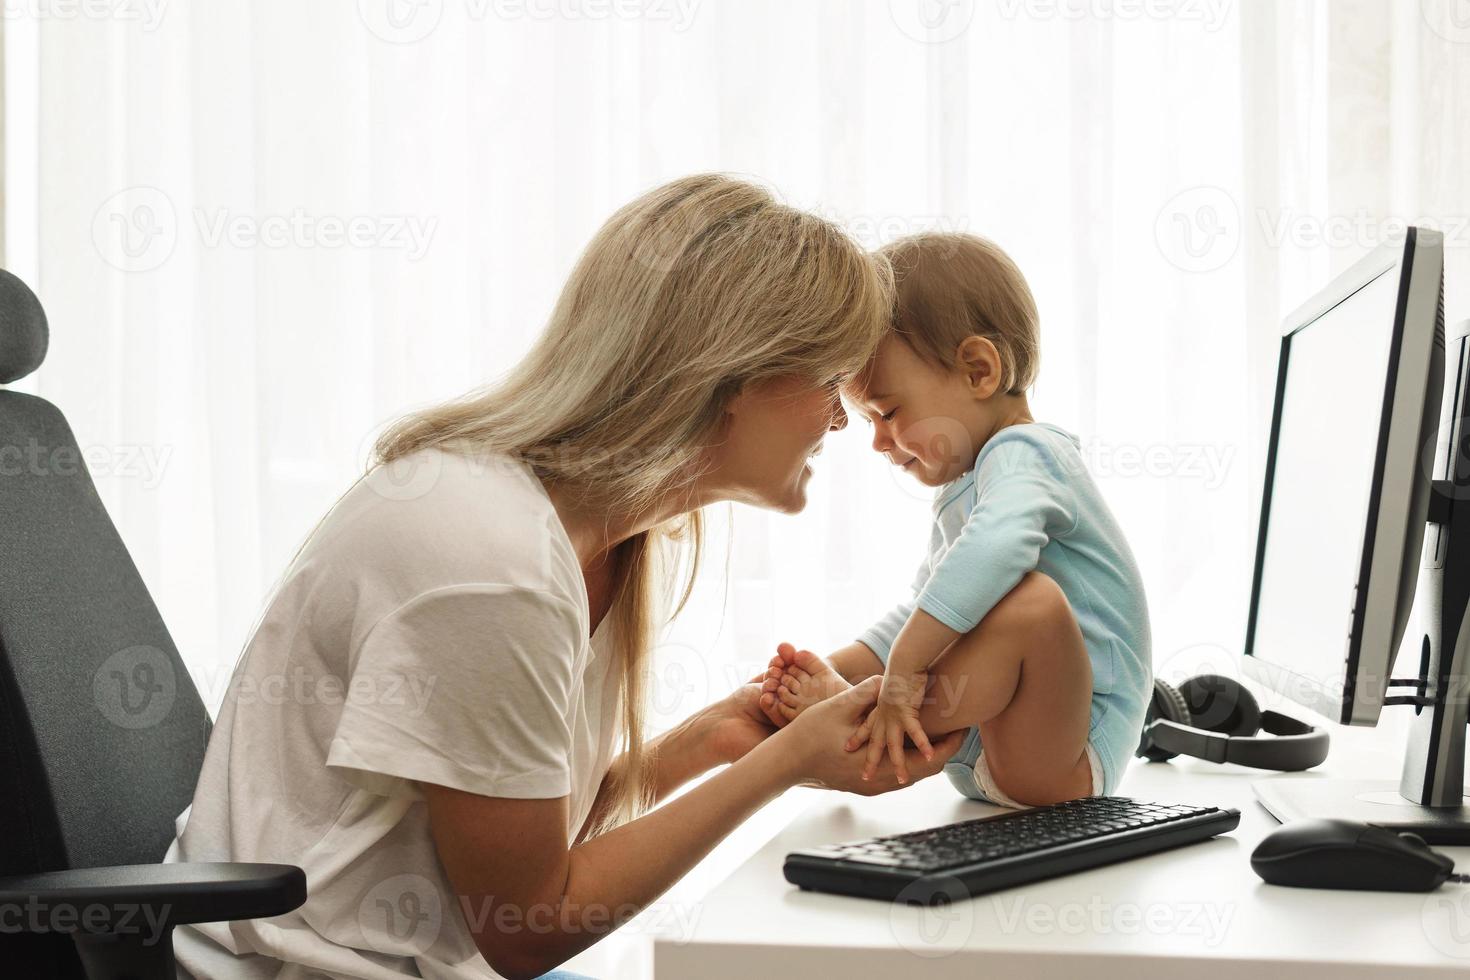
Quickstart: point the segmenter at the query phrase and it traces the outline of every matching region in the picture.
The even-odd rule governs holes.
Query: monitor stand
[[[1465,621],[1470,608],[1470,469],[1460,435],[1469,419],[1460,411],[1451,443],[1458,458],[1451,460],[1455,481],[1434,480],[1422,572],[1424,641],[1419,677],[1425,681],[1415,693],[1425,703],[1415,705],[1401,779],[1397,782],[1317,778],[1280,778],[1252,783],[1257,799],[1282,822],[1309,817],[1335,817],[1413,832],[1430,844],[1470,845],[1470,798],[1465,792],[1466,732],[1470,699],[1470,624]]]

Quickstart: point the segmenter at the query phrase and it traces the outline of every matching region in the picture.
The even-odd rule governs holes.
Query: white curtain
[[[504,371],[537,333],[580,247],[614,208],[657,182],[703,169],[756,175],[794,203],[836,218],[869,245],[929,227],[969,230],[1001,242],[1028,275],[1044,316],[1036,415],[1076,431],[1145,571],[1160,673],[1177,657],[1234,655],[1243,639],[1261,468],[1281,316],[1402,223],[1439,223],[1448,238],[1448,313],[1470,317],[1470,19],[1456,0],[1150,0],[800,0],[256,0],[250,2],[7,0],[7,256],[46,303],[54,333],[46,366],[22,386],[59,404],[89,453],[100,489],[207,700],[213,706],[272,584],[306,532],[361,469],[372,430],[404,410],[456,394]],[[793,518],[736,508],[728,555],[723,530],[696,600],[662,648],[655,709],[665,725],[747,677],[783,638],[824,651],[845,642],[901,594],[924,547],[928,495],[869,452],[862,423],[828,440],[806,512]]]

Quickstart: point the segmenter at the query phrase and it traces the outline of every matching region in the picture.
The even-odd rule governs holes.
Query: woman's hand
[[[733,763],[778,730],[768,719],[759,704],[761,686],[756,683],[746,683],[705,710],[703,737],[716,764]]]
[[[902,786],[892,762],[884,759],[869,779],[864,776],[865,762],[861,755],[846,751],[845,742],[852,730],[878,699],[881,678],[876,674],[842,693],[810,707],[782,730],[779,738],[796,755],[793,760],[799,784],[875,796]],[[902,756],[911,783],[937,773],[961,745],[965,733],[962,729],[948,733],[932,745],[932,757],[926,759],[919,750],[909,750]]]

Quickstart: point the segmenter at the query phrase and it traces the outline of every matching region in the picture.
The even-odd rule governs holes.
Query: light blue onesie
[[[1138,744],[1152,688],[1150,629],[1141,577],[1125,538],[1084,465],[1077,437],[1045,422],[1006,426],[983,446],[971,471],[937,491],[928,554],[913,584],[914,597],[900,604],[858,638],[884,662],[901,628],[917,606],[957,632],[969,632],[1032,569],[1050,576],[1064,592],[1079,624],[1093,669],[1089,738],[1101,764],[1105,794],[1112,794]],[[977,729],[971,728],[962,748],[946,766],[946,773],[962,794],[983,799],[972,772],[981,751]]]

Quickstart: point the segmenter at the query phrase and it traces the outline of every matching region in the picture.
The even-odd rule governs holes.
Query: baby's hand
[[[933,749],[919,721],[919,709],[926,691],[927,671],[899,676],[884,674],[878,702],[847,742],[846,749],[853,752],[867,743],[868,749],[862,779],[872,779],[886,747],[893,762],[898,780],[902,784],[909,780],[904,758],[904,735],[908,735],[927,760],[932,759]]]

